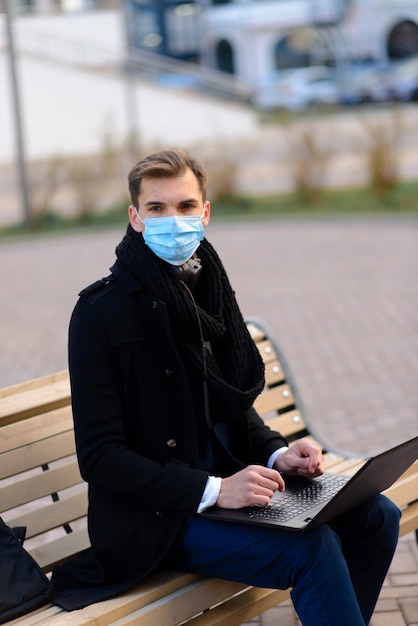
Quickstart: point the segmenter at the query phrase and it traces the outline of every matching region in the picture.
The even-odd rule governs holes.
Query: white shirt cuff
[[[275,462],[279,455],[288,450],[288,446],[283,446],[271,454],[271,455],[268,460],[267,465],[268,468],[273,468]]]
[[[201,501],[197,510],[197,513],[200,513],[206,509],[214,505],[218,498],[221,486],[222,478],[214,476],[209,476],[206,485]],[[270,455],[268,460],[267,467],[273,468],[274,463],[279,455],[288,450],[288,446],[283,446]]]
[[[218,498],[221,486],[222,478],[214,476],[209,476],[206,485],[201,501],[197,510],[198,513],[200,513],[206,509],[214,505]]]

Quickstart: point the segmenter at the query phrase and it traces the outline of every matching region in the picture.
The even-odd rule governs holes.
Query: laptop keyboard
[[[295,494],[286,497],[281,504],[270,504],[265,507],[254,506],[249,509],[249,517],[259,519],[270,519],[285,522],[302,512],[307,511],[313,506],[327,501],[335,495],[346,483],[349,478],[343,475],[327,475],[317,480]]]

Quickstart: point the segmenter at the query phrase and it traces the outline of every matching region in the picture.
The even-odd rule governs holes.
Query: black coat
[[[89,505],[88,520],[92,552],[90,564],[95,575],[82,574],[86,580],[102,588],[85,601],[90,602],[118,591],[137,582],[157,568],[179,539],[186,519],[195,514],[206,485],[208,473],[198,469],[198,452],[193,395],[184,365],[173,341],[165,303],[150,293],[145,293],[136,279],[120,262],[116,262],[110,278],[99,281],[82,292],[71,319],[69,338],[69,362],[77,452],[81,474],[89,485]],[[232,455],[245,465],[253,462],[265,464],[273,451],[287,443],[282,437],[268,428],[254,410],[250,409],[237,424],[228,426]],[[65,587],[64,569],[55,574],[57,588]]]

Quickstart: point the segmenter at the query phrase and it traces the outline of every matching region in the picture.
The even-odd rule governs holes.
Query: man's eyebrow
[[[152,206],[159,205],[164,206],[166,203],[162,201],[158,200],[150,200],[146,202],[145,201],[144,206]],[[194,203],[199,204],[199,199],[194,197],[191,198],[188,198],[180,200],[177,204]]]
[[[144,203],[144,206],[159,205],[164,205],[165,203],[161,201],[157,200],[151,200]]]
[[[180,201],[179,204],[190,203],[199,203],[199,199],[194,197],[187,199],[185,199]]]

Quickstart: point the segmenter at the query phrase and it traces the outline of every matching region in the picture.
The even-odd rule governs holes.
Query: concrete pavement
[[[418,434],[418,219],[372,219],[312,220],[213,221],[207,232],[208,239],[214,244],[223,260],[245,315],[263,319],[278,341],[293,372],[313,429],[331,447],[357,455],[373,454]],[[114,259],[114,248],[124,233],[124,227],[51,236],[41,236],[0,242],[0,283],[3,291],[0,309],[0,385],[4,386],[66,367],[66,341],[68,320],[80,289],[107,273]],[[401,540],[372,626],[418,625],[418,556],[414,536],[410,534]],[[266,626],[274,623],[289,626],[297,623],[290,603],[268,612],[254,622]]]

